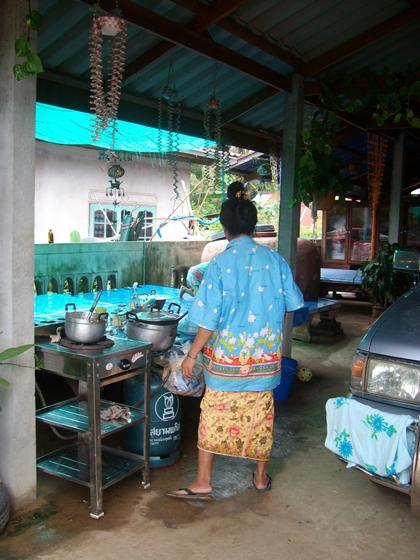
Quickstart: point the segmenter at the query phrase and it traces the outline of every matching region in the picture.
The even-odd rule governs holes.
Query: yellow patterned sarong
[[[272,391],[254,392],[238,392],[216,391],[207,388],[201,403],[201,412],[198,433],[198,448],[205,451],[223,455],[246,458],[259,461],[269,461],[273,442],[274,404]]]

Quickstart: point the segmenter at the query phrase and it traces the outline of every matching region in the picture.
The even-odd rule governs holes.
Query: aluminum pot
[[[97,342],[102,339],[105,335],[108,313],[95,313],[76,311],[76,307],[75,304],[67,304],[65,307],[66,311],[64,328],[66,337],[74,342],[85,344],[92,344]],[[68,310],[73,307],[73,311]]]
[[[172,303],[169,307],[169,312],[164,312],[154,308],[151,312],[137,313],[127,312],[127,337],[132,339],[152,343],[152,351],[159,352],[163,352],[169,349],[172,345],[176,337],[178,323],[187,313],[180,315],[172,311],[175,306],[180,310],[180,305]]]

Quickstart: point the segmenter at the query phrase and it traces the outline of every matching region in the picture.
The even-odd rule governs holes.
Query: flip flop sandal
[[[204,500],[208,501],[213,500],[213,496],[211,492],[205,493],[194,492],[188,488],[180,488],[176,491],[170,491],[165,493],[165,495],[172,498],[184,500],[188,501],[197,500]],[[177,493],[181,491],[186,493],[184,494]]]
[[[272,488],[272,478],[267,472],[266,477],[267,483],[265,488],[257,488],[256,484],[255,483],[255,473],[254,471],[252,478],[252,482],[254,489],[258,492],[263,492],[270,491]]]

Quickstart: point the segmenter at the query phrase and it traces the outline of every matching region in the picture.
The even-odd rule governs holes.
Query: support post
[[[404,155],[405,131],[401,130],[398,137],[395,141],[393,152],[392,174],[390,194],[389,221],[389,243],[399,243],[400,235],[401,228],[400,224],[401,214],[401,201],[404,176]]]
[[[0,350],[19,345],[34,343],[33,308],[34,284],[34,201],[35,179],[35,143],[34,134],[36,79],[31,77],[17,83],[12,72],[15,62],[14,44],[17,37],[25,33],[25,20],[28,9],[27,0],[3,0],[0,10],[0,124],[0,201],[0,253],[1,257],[0,276]],[[0,387],[0,476],[11,495],[13,508],[18,508],[36,499],[36,455],[35,432],[34,364],[33,351],[30,350],[21,356],[11,361],[19,365],[0,365],[0,376],[9,380],[10,387]]]
[[[296,74],[292,78],[292,88],[287,100],[283,141],[283,153],[280,192],[280,206],[278,250],[283,257],[287,260],[293,271],[295,270],[297,247],[297,239],[299,235],[300,215],[300,205],[293,205],[296,181],[296,169],[301,147],[301,134],[303,122],[304,92],[303,77]],[[282,355],[291,357],[293,314],[287,314],[284,325],[283,332]]]

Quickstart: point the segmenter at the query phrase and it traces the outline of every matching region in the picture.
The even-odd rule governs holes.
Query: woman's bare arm
[[[186,357],[183,361],[181,366],[182,372],[185,377],[192,377],[192,370],[194,366],[196,361],[197,355],[203,348],[210,337],[213,331],[201,327],[200,326],[196,335],[189,351]]]

